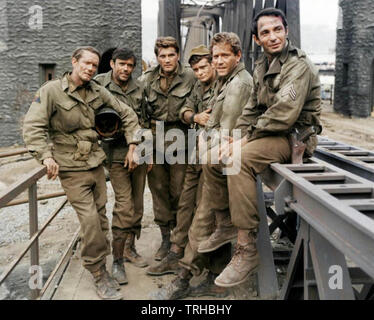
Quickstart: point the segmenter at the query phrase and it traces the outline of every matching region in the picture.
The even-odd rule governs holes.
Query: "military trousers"
[[[157,225],[164,227],[169,227],[171,231],[176,225],[176,215],[178,208],[178,204],[182,189],[187,164],[171,164],[165,163],[163,164],[153,164],[153,168],[148,174],[148,183],[152,195],[154,216],[154,220]]]
[[[101,266],[106,264],[106,257],[110,252],[110,245],[108,237],[109,223],[106,214],[107,190],[105,176],[103,166],[98,167],[87,171],[64,171],[59,173],[59,177],[63,188],[66,193],[68,200],[74,209],[78,217],[81,228],[81,257],[83,261],[83,265],[89,272],[95,272],[99,270]]]
[[[197,252],[198,247],[201,242],[207,240],[214,231],[216,227],[215,216],[215,211],[226,211],[229,215],[227,181],[226,176],[222,175],[220,165],[213,165],[207,164],[202,166],[204,178],[201,199],[197,209],[188,233],[188,243],[185,249],[183,258],[179,261],[180,265],[190,270],[193,274],[198,275],[206,268],[215,274],[219,274],[225,267],[231,258],[231,245],[224,246],[213,252],[206,254],[201,254]]]
[[[125,238],[128,233],[134,233],[139,239],[141,231],[141,222],[144,210],[144,193],[147,171],[147,165],[145,164],[138,166],[133,172],[129,172],[128,169],[123,167],[123,163],[118,163],[114,162],[108,170],[110,179],[115,195],[115,203],[113,208],[112,229],[113,240],[120,240]]]
[[[176,226],[173,230],[171,237],[171,242],[175,244],[179,247],[184,248],[188,241],[188,232],[192,222],[196,209],[200,203],[202,190],[203,180],[202,168],[201,165],[193,164],[189,164],[186,169],[182,192],[181,193],[178,205],[178,209],[176,217]]]
[[[291,149],[287,138],[280,136],[270,136],[251,141],[241,148],[241,156],[233,158],[240,166],[240,173],[233,175],[228,175],[229,202],[231,218],[233,225],[241,229],[251,230],[258,228],[259,220],[257,204],[256,175],[266,170],[271,163],[286,163],[291,161]]]

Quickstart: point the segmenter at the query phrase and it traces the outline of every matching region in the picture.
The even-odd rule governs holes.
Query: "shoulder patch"
[[[32,102],[41,103],[40,97],[39,93],[37,93],[34,98]]]
[[[281,90],[281,96],[284,97],[288,95],[289,95],[292,100],[295,101],[297,96],[297,93],[294,87],[293,83],[288,85]]]

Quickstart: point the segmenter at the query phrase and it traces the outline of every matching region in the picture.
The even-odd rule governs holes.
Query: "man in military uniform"
[[[115,194],[115,202],[113,210],[112,229],[113,240],[112,245],[113,258],[112,275],[121,285],[127,283],[127,279],[124,266],[124,259],[133,263],[139,267],[144,267],[148,265],[146,261],[137,253],[134,242],[136,237],[140,237],[144,203],[143,199],[144,193],[147,170],[147,164],[139,165],[134,171],[130,171],[128,167],[124,167],[125,156],[128,151],[128,144],[119,134],[118,136],[107,141],[103,138],[102,145],[107,157],[106,163],[109,173],[111,183]],[[138,82],[131,77],[136,65],[136,58],[134,54],[131,50],[124,48],[118,48],[113,52],[110,64],[112,70],[104,74],[100,74],[94,78],[113,94],[116,98],[130,106],[137,114],[139,120],[139,124],[144,128],[144,101],[143,92],[140,87]]]
[[[146,272],[150,275],[161,275],[169,273],[176,273],[178,268],[178,260],[182,258],[185,247],[188,241],[188,231],[192,222],[193,217],[195,210],[200,203],[203,178],[201,165],[197,163],[196,158],[191,160],[187,166],[183,187],[179,202],[177,216],[177,224],[171,236],[171,247],[169,253],[156,265],[150,267]],[[209,103],[213,95],[213,85],[216,77],[216,73],[212,65],[212,61],[209,49],[205,45],[201,45],[191,50],[188,61],[197,79],[192,91],[180,113],[181,121],[196,129],[204,128],[205,125],[209,118],[211,110]]]
[[[192,294],[196,296],[203,295],[223,296],[228,293],[214,284],[214,279],[223,269],[229,261],[231,256],[231,246],[230,242],[236,235],[236,229],[232,226],[229,213],[228,202],[227,177],[223,174],[221,164],[216,165],[207,163],[202,165],[204,178],[201,200],[194,217],[188,235],[188,242],[184,252],[184,257],[178,262],[182,267],[177,278],[166,287],[155,294],[154,299],[180,299]],[[252,77],[245,69],[244,63],[240,62],[242,50],[239,37],[233,33],[222,32],[214,35],[210,48],[213,63],[218,75],[214,88],[214,95],[211,103],[212,111],[205,127],[205,132],[212,130],[226,130],[231,134],[237,120],[250,96],[253,84]],[[222,243],[214,251],[207,254],[202,254],[197,251],[200,243],[208,238],[215,231],[215,226],[220,230],[219,239],[212,239],[215,247],[218,242]],[[211,275],[198,287],[191,289],[189,283],[192,275],[200,275],[204,268],[208,269]],[[214,144],[210,144],[208,148],[215,148]],[[199,146],[201,150],[200,139]]]
[[[182,65],[179,61],[179,47],[175,39],[171,37],[160,37],[156,41],[154,50],[159,64],[157,66],[146,71],[141,78],[148,104],[147,112],[151,120],[151,128],[154,135],[154,143],[155,147],[153,168],[148,174],[148,182],[152,194],[154,215],[156,224],[160,227],[162,242],[160,247],[155,256],[156,260],[160,261],[166,256],[170,248],[170,233],[176,224],[176,214],[178,207],[178,203],[183,184],[186,166],[186,162],[183,158],[183,163],[177,162],[171,165],[170,156],[172,156],[163,150],[174,144],[174,141],[168,141],[166,137],[171,129],[177,129],[184,134],[181,140],[187,141],[187,137],[188,125],[182,122],[179,117],[180,111],[185,104],[187,98],[190,94],[195,82],[195,78],[191,69]],[[165,138],[160,137],[156,141],[156,124],[164,126],[164,132]],[[182,147],[178,152],[186,153]]]
[[[107,238],[109,226],[106,214],[107,191],[104,170],[102,164],[105,159],[105,154],[98,144],[98,133],[94,130],[95,124],[95,115],[103,106],[114,109],[121,119],[124,132],[124,137],[130,146],[125,159],[131,169],[135,168],[134,149],[138,142],[134,137],[139,127],[136,114],[130,107],[116,100],[107,90],[91,80],[97,69],[100,59],[100,53],[92,47],[81,47],[74,51],[72,58],[72,72],[64,74],[62,78],[48,82],[39,89],[25,117],[23,130],[24,140],[29,151],[39,162],[47,167],[48,178],[55,179],[58,175],[69,201],[75,210],[81,225],[81,254],[83,265],[94,277],[97,294],[103,299],[122,299],[121,294],[117,291],[119,284],[106,272],[106,257],[110,252],[110,246]],[[52,141],[52,146],[46,142],[48,138]]]
[[[228,176],[228,180],[231,220],[238,229],[237,246],[232,260],[215,281],[218,286],[229,287],[243,283],[257,268],[259,261],[258,253],[256,247],[256,237],[259,221],[256,198],[256,174],[263,172],[270,164],[276,162],[284,163],[291,161],[291,149],[288,137],[294,127],[301,131],[313,126],[317,129],[317,133],[321,133],[320,114],[320,85],[317,70],[304,52],[293,46],[287,38],[288,32],[287,21],[282,11],[272,8],[262,10],[255,18],[253,24],[253,37],[257,44],[263,48],[264,54],[256,63],[256,67],[254,71],[254,91],[237,123],[237,128],[242,130],[244,137],[222,149],[222,155],[229,156],[232,152],[233,144],[241,144],[241,157],[233,155],[235,161],[241,165],[240,174]],[[311,155],[316,146],[316,134],[307,141],[307,155]]]

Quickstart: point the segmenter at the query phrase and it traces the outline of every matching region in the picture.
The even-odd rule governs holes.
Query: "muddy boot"
[[[256,233],[253,231],[238,229],[238,242],[235,249],[235,252],[230,262],[217,278],[215,280],[215,285],[223,287],[230,287],[238,285],[244,282],[248,279],[250,275],[257,271],[258,266],[259,262],[259,256],[256,247]]]
[[[97,272],[93,272],[92,275],[93,275],[96,289],[96,292],[99,297],[104,300],[119,300],[123,299],[123,297],[121,293],[116,290],[117,289],[113,287],[113,283],[116,282],[110,276],[103,265]]]
[[[206,253],[215,251],[215,250],[237,238],[237,228],[232,225],[231,219],[230,215],[226,212],[215,212],[216,222],[216,229],[212,235],[206,240],[201,242],[198,248],[198,253]]]
[[[190,288],[189,282],[192,277],[192,275],[187,269],[183,269],[178,275],[176,279],[173,280],[170,284],[159,290],[150,294],[150,299],[155,300],[173,300],[182,299],[188,297]]]
[[[147,273],[148,275],[157,276],[171,273],[176,274],[178,273],[179,267],[178,262],[183,256],[183,248],[178,247],[177,245],[173,244],[170,251],[169,252],[166,256],[166,257],[161,260],[161,262],[155,265],[148,268]]]
[[[127,284],[128,282],[125,270],[124,263],[123,255],[124,249],[125,239],[122,239],[118,240],[113,240],[112,243],[113,265],[112,263],[112,277],[120,284]]]
[[[157,252],[155,256],[155,260],[157,261],[161,261],[168,253],[169,252],[171,243],[170,242],[170,231],[169,227],[161,226],[160,225],[160,229],[162,238],[162,242],[160,247]]]
[[[148,263],[137,253],[134,242],[135,242],[135,235],[134,233],[130,233],[127,237],[125,244],[124,253],[124,257],[126,262],[130,262],[134,264],[136,266],[142,268],[148,266]]]
[[[221,287],[217,286],[214,282],[216,275],[215,275],[211,272],[209,272],[205,280],[202,281],[199,285],[195,287],[191,287],[189,294],[189,296],[194,297],[211,296],[217,298],[223,298],[227,296],[229,294],[228,289]]]

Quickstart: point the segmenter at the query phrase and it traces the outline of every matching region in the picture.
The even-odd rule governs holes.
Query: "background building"
[[[374,100],[374,0],[339,0],[340,14],[337,33],[336,60],[335,101],[334,107],[335,111],[348,116],[365,117],[370,116],[373,110]]]
[[[39,86],[46,81],[60,76],[66,71],[71,69],[71,54],[76,47],[88,45],[95,46],[104,56],[99,68],[99,72],[108,71],[110,56],[114,48],[126,46],[134,50],[138,60],[136,75],[140,75],[141,69],[142,46],[141,29],[141,1],[135,0],[83,0],[79,1],[69,0],[32,1],[26,0],[18,0],[14,1],[0,0],[0,125],[1,131],[0,146],[7,146],[17,143],[22,143],[21,131],[23,118]]]

